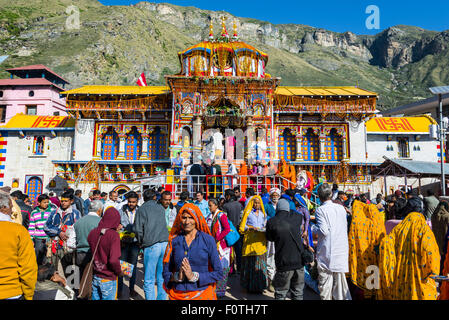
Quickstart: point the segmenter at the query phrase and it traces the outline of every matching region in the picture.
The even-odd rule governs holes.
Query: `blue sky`
[[[151,2],[166,2],[182,6],[193,6],[201,9],[218,11],[223,10],[239,17],[246,17],[270,22],[276,24],[283,24],[288,23],[303,24],[338,32],[352,31],[357,34],[375,34],[388,27],[401,24],[415,26],[430,30],[441,31],[449,29],[449,1],[445,0],[424,1],[420,0],[411,0],[407,1],[399,0],[342,0],[338,1],[332,0],[276,0],[261,0],[257,1],[237,0],[216,1],[210,0],[168,0],[162,1],[152,0]],[[371,5],[375,5],[379,10],[379,29],[367,29],[366,22],[373,12],[366,13],[366,8]],[[138,3],[138,0],[98,0],[104,5],[126,5]],[[372,25],[375,20],[369,19]]]

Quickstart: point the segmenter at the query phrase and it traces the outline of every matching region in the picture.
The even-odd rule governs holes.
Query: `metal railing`
[[[141,183],[141,191],[147,188],[156,188],[162,186],[167,190],[172,192],[173,197],[178,197],[182,191],[187,191],[192,198],[195,192],[201,191],[208,197],[218,198],[223,194],[226,189],[232,189],[235,187],[240,187],[240,191],[250,187],[253,188],[256,194],[261,193],[263,186],[268,190],[273,187],[276,187],[283,191],[285,190],[282,181],[287,179],[276,176],[262,176],[248,175],[244,176],[218,175],[158,175],[139,179]]]
[[[296,185],[293,182],[280,176],[246,175],[238,175],[234,176],[230,175],[180,175],[157,175],[138,179],[140,182],[140,191],[142,192],[148,188],[156,188],[164,186],[165,190],[170,191],[174,199],[178,199],[182,191],[187,191],[190,197],[194,197],[196,192],[200,191],[204,193],[206,199],[213,198],[220,198],[224,193],[226,189],[232,189],[238,186],[243,194],[247,188],[253,188],[256,194],[261,194],[262,188],[269,190],[272,188],[278,188],[283,192],[287,189]],[[309,193],[309,198],[312,204],[316,206],[318,197],[315,193]]]

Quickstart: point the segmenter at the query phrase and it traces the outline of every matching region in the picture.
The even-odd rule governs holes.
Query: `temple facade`
[[[121,193],[140,187],[142,178],[169,173],[172,160],[180,153],[185,165],[202,160],[226,166],[228,159],[240,167],[241,163],[253,164],[259,161],[266,166],[270,163],[279,165],[282,160],[293,166],[298,176],[312,177],[316,181],[334,182],[357,193],[368,192],[382,192],[385,184],[373,181],[370,170],[382,162],[380,141],[390,143],[387,139],[392,133],[372,131],[370,123],[376,119],[377,94],[357,87],[307,87],[281,86],[281,79],[266,73],[268,57],[265,53],[239,40],[235,30],[233,36],[229,35],[223,21],[221,34],[214,38],[212,26],[209,39],[178,53],[180,64],[180,73],[166,76],[166,86],[85,86],[61,93],[66,102],[66,112],[75,123],[72,140],[63,156],[50,159],[55,175],[65,179],[71,186],[87,192],[97,187],[104,191],[116,190]],[[418,152],[417,148],[432,151],[436,142],[422,131],[410,130],[402,133],[408,135],[415,157],[426,159],[425,152]],[[398,120],[390,120],[382,127],[388,129],[388,124]],[[420,145],[413,145],[416,139]]]

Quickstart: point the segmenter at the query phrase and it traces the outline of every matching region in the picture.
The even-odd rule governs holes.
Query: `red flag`
[[[144,73],[142,73],[139,78],[137,82],[137,85],[140,86],[147,86],[146,79]]]

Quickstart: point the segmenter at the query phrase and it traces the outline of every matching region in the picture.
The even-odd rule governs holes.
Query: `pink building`
[[[0,125],[6,123],[15,115],[21,113],[28,115],[66,116],[66,105],[65,98],[60,96],[60,92],[65,90],[65,85],[70,83],[44,65],[31,65],[17,68],[7,69],[5,70],[11,74],[11,79],[0,79]]]

